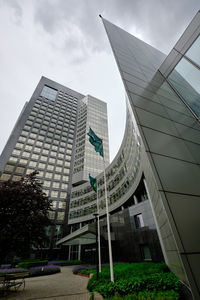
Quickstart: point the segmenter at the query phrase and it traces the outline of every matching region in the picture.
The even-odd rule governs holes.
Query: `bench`
[[[30,276],[28,272],[24,272],[22,273],[16,273],[10,274],[0,275],[0,290],[3,294],[9,291],[10,290],[14,289],[15,291],[20,290],[18,289],[24,290],[25,286],[25,278]]]

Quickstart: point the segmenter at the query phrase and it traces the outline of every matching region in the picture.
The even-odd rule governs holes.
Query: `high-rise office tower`
[[[50,239],[46,245],[46,249],[57,247],[55,243],[62,235],[63,225],[67,225],[68,213],[68,204],[72,183],[72,174],[74,169],[74,177],[73,181],[76,185],[79,180],[88,180],[88,172],[95,175],[104,168],[98,161],[94,155],[90,153],[86,139],[87,133],[89,129],[89,124],[105,141],[105,151],[106,163],[109,163],[108,133],[107,120],[107,112],[106,103],[91,96],[85,96],[66,87],[44,77],[42,77],[31,98],[25,105],[8,140],[0,158],[0,163],[1,181],[8,180],[18,180],[23,176],[37,170],[39,171],[38,177],[43,183],[43,191],[51,198],[53,211],[49,211],[49,217],[54,221],[55,225],[47,229]],[[89,162],[95,159],[96,163],[93,171],[93,164]]]
[[[88,95],[81,100],[78,112],[77,131],[77,136],[75,148],[75,158],[74,165],[72,182],[73,186],[79,185],[83,183],[88,181],[88,175],[90,172],[93,177],[96,177],[104,168],[103,160],[99,155],[99,153],[95,152],[89,142],[88,133],[90,126],[98,136],[102,138],[103,136],[103,142],[105,165],[107,166],[109,163],[108,138],[107,108],[106,103]]]

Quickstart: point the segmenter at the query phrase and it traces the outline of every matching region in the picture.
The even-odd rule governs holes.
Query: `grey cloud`
[[[147,4],[146,10],[140,16],[144,23],[144,32],[145,34],[154,46],[158,48],[167,53],[169,52],[174,45],[181,34],[194,16],[197,12],[199,7],[199,1],[195,0],[187,1],[188,0],[178,1],[171,0],[165,1],[159,1],[154,0],[144,3]]]
[[[121,0],[109,1],[110,7],[109,6],[108,16],[111,22],[113,21],[117,26],[117,24],[128,31],[133,27],[141,32],[147,42],[158,48],[160,51],[168,52],[180,36],[181,34],[199,9],[199,0],[185,0],[179,1],[170,0],[166,1],[152,0],[134,0],[136,1],[128,0],[125,1]]]
[[[3,0],[2,4],[6,5],[13,10],[13,15],[12,13],[13,18],[12,20],[15,24],[20,25],[21,25],[21,22],[23,14],[23,10],[21,5],[23,1],[24,0],[22,0],[20,4],[19,1],[15,0]]]
[[[110,48],[105,33],[102,23],[98,15],[101,14],[107,19],[128,31],[134,28],[141,33],[145,41],[149,43],[165,53],[169,52],[180,35],[199,8],[199,0],[176,0],[178,1],[170,0],[166,1],[152,0],[97,0],[39,0],[41,1],[29,0],[34,10],[34,20],[37,25],[41,26],[46,33],[50,36],[52,40],[51,45],[65,52],[68,51],[73,62],[80,62],[87,59],[95,52],[110,52]],[[23,0],[3,0],[3,3],[12,8],[15,22],[20,23],[23,13],[23,6],[27,3]],[[56,42],[57,34],[63,35],[62,43]]]
[[[64,41],[63,46],[63,50],[68,51],[73,49],[72,56],[72,60],[74,61],[77,59],[80,63],[81,59],[86,59],[93,52],[101,51],[105,51],[109,48],[106,44],[104,29],[98,16],[98,6],[95,1],[83,1],[71,0],[67,1],[59,0],[55,2],[47,0],[43,1],[38,1],[34,3],[35,13],[35,20],[37,24],[41,25],[44,30],[53,37],[58,32],[62,32]],[[77,29],[78,35],[74,30],[72,29]],[[105,44],[103,48],[102,46],[103,42]]]
[[[148,42],[162,51],[168,52],[179,36],[181,32],[198,10],[199,5],[198,0],[187,0],[177,1],[171,0],[165,1],[153,0],[149,1],[143,0],[108,0],[100,0],[102,1],[94,0],[60,0],[54,1],[50,0],[34,1],[34,12],[35,22],[41,26],[49,35],[56,35],[57,32],[63,32],[63,50],[66,51],[75,46],[73,55],[73,61],[76,57],[80,62],[82,58],[86,58],[94,52],[103,51],[110,51],[104,30],[101,22],[98,16],[99,14],[128,31],[134,28],[140,31],[146,40]],[[66,34],[73,26],[79,28],[79,34],[70,36],[70,34]]]

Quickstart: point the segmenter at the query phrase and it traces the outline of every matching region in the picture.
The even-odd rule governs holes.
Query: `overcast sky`
[[[1,130],[0,149],[1,153],[25,102],[29,100],[41,76],[45,76],[78,92],[92,95],[106,102],[108,107],[110,153],[112,160],[119,149],[122,139],[125,125],[125,101],[124,90],[101,19],[97,16],[101,14],[105,18],[167,54],[172,48],[191,20],[199,9],[199,0],[85,0],[0,0],[0,34],[1,38],[0,49],[0,126]]]

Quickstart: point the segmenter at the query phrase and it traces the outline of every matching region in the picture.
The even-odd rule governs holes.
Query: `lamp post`
[[[99,277],[99,269],[98,254],[98,234],[97,223],[97,219],[99,215],[98,213],[95,213],[93,214],[95,218],[95,221],[96,225],[95,223],[96,233],[96,266],[97,276],[97,280]]]

